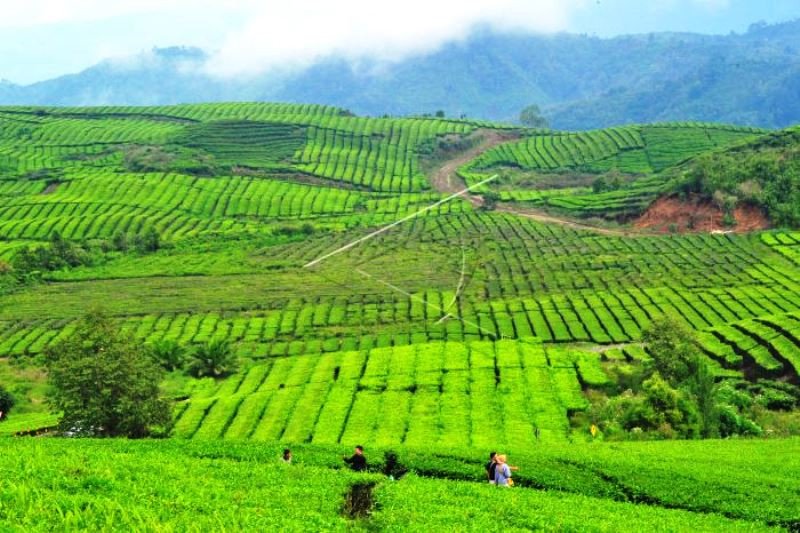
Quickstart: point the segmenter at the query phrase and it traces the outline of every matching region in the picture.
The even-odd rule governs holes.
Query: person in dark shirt
[[[292,460],[292,454],[290,449],[286,448],[285,450],[284,448],[283,454],[281,458],[281,461],[286,464],[291,464]]]
[[[496,458],[496,452],[491,452],[489,457],[489,461],[486,465],[485,468],[487,475],[488,480],[490,484],[495,484],[495,474],[497,465]]]
[[[343,457],[344,461],[348,464],[352,470],[358,472],[365,471],[367,467],[367,461],[363,453],[364,451],[362,446],[358,445],[355,448],[354,454],[350,457]]]

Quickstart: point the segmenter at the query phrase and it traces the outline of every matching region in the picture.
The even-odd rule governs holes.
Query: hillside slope
[[[369,119],[326,106],[279,104],[204,104],[179,106],[76,108],[0,108],[0,375],[20,398],[20,406],[0,430],[12,433],[53,423],[44,414],[41,354],[72,332],[86,310],[100,308],[144,346],[170,340],[190,350],[223,338],[242,362],[241,370],[224,380],[195,380],[175,370],[167,381],[176,402],[176,434],[187,438],[292,439],[351,444],[379,437],[387,446],[419,442],[490,445],[479,429],[492,422],[479,406],[494,405],[508,416],[508,440],[561,442],[587,438],[585,429],[571,423],[588,408],[585,391],[614,387],[614,376],[648,360],[641,333],[657,318],[673,314],[696,332],[704,358],[714,376],[763,393],[769,406],[775,394],[793,406],[795,400],[757,380],[798,382],[800,364],[799,234],[786,232],[757,235],[663,235],[604,231],[551,218],[534,218],[457,199],[442,203],[446,193],[434,191],[424,169],[453,169],[476,149],[475,167],[491,173],[516,163],[527,181],[499,180],[498,194],[521,204],[553,190],[514,188],[543,180],[632,175],[634,187],[596,194],[590,186],[557,189],[561,204],[581,210],[615,211],[632,204],[637,190],[652,196],[665,184],[651,171],[677,164],[699,153],[753,140],[758,130],[708,124],[674,124],[628,127],[581,134],[502,130],[484,123],[435,119]],[[426,208],[424,212],[376,235],[375,230]]]

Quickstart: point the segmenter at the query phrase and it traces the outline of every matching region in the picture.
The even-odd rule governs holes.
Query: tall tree
[[[121,333],[114,322],[101,313],[93,312],[82,319],[73,334],[46,351],[45,355],[51,389],[47,398],[53,408],[62,413],[60,428],[83,436],[124,436],[136,438],[167,431],[171,423],[170,403],[160,396],[159,384],[164,372],[146,349],[134,342],[130,336]]]
[[[663,316],[654,320],[643,332],[642,339],[652,357],[652,363],[655,370],[673,386],[677,386],[685,382],[696,373],[700,354],[694,333],[682,322],[677,318],[669,316]]]

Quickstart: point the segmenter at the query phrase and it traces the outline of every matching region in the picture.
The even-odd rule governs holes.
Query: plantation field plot
[[[665,180],[660,176],[653,176],[638,179],[620,189],[606,192],[574,194],[567,191],[562,194],[553,193],[548,195],[541,204],[567,213],[571,216],[580,217],[603,217],[609,219],[621,218],[625,220],[644,211],[651,204],[654,199],[668,189],[669,181]]]
[[[290,124],[242,120],[221,120],[186,127],[176,140],[183,145],[210,153],[220,164],[231,166],[244,166],[253,168],[268,167],[282,163],[290,163],[295,152],[305,144],[306,130],[302,127]]]
[[[762,238],[763,242],[786,257],[796,265],[800,265],[800,233],[796,232],[782,232],[778,233],[766,233],[762,234]]]
[[[60,328],[92,306],[102,306],[148,343],[172,335],[177,326],[180,342],[194,344],[221,337],[234,342],[241,354],[260,358],[439,341],[490,340],[535,336],[549,343],[590,342],[600,344],[636,342],[653,317],[676,314],[698,331],[800,310],[797,267],[754,237],[723,235],[630,238],[609,237],[549,226],[503,214],[455,213],[422,217],[308,270],[302,265],[365,234],[361,231],[313,235],[302,240],[222,242],[205,247],[172,249],[138,258],[122,258],[99,266],[52,274],[49,279],[62,280],[0,297],[0,320],[16,328],[0,330],[0,352],[18,355],[37,353],[56,339]],[[729,370],[741,368],[741,354],[731,356],[728,349],[710,343],[707,352]]]
[[[56,230],[68,239],[109,238],[120,232],[136,234],[150,227],[157,229],[165,239],[177,240],[206,233],[266,232],[271,224],[293,220],[309,221],[334,227],[376,224],[409,214],[435,202],[442,196],[430,193],[400,195],[367,193],[250,177],[229,177],[205,178],[175,174],[125,174],[85,170],[59,185],[52,193],[45,195],[36,192],[0,195],[0,239],[46,239]],[[466,203],[457,201],[443,205],[431,214],[456,212],[466,209]]]
[[[14,240],[12,241],[0,241],[0,259],[10,262],[19,250],[24,247],[32,248],[39,244],[37,241]]]
[[[486,152],[460,170],[460,174],[470,186],[481,181],[498,171],[505,177],[500,182],[483,186],[479,192],[497,192],[503,201],[520,201],[531,205],[550,208],[577,217],[603,217],[609,219],[627,219],[644,211],[658,195],[669,189],[669,180],[658,173],[705,151],[738,144],[765,132],[755,129],[696,123],[676,123],[644,126],[629,126],[579,133],[537,132],[522,140],[501,145]],[[609,173],[598,192],[582,192],[573,190],[595,175]],[[552,182],[545,194],[534,190],[543,177]],[[531,171],[539,178],[530,180]]]
[[[22,176],[49,169],[105,167],[111,163],[119,165],[121,157],[109,158],[120,146],[139,144],[162,144],[181,131],[181,125],[164,121],[122,120],[111,117],[101,120],[83,120],[70,117],[56,117],[49,114],[21,111],[10,113],[3,107],[0,111],[0,167],[7,172]]]
[[[84,439],[80,446],[57,446],[55,442],[45,443],[43,439],[29,439],[25,442],[3,439],[4,451],[0,466],[4,473],[0,483],[4,504],[0,517],[0,528],[9,531],[50,531],[54,529],[105,531],[254,530],[306,531],[310,528],[328,531],[348,531],[348,520],[340,512],[347,492],[352,484],[371,481],[379,476],[361,475],[324,468],[292,465],[291,475],[287,475],[287,467],[274,460],[254,467],[252,463],[185,455],[162,441],[158,447],[125,447],[122,441],[91,444]],[[24,456],[5,453],[20,446],[26,449]],[[34,467],[37,473],[35,478],[25,473]]]
[[[604,530],[615,531],[633,530],[644,531],[654,530],[677,531],[770,531],[769,527],[745,521],[737,521],[718,516],[644,506],[582,496],[524,490],[515,492],[510,500],[502,491],[484,484],[434,480],[413,476],[401,483],[381,486],[377,494],[378,502],[387,507],[387,511],[377,510],[371,521],[380,531],[428,531],[441,529],[495,531],[519,530],[524,531]],[[502,519],[488,516],[482,505],[474,505],[475,500],[503,510]],[[421,501],[429,502],[422,507]]]
[[[305,148],[295,156],[299,162],[299,168],[314,175],[354,184],[378,191],[390,191],[411,192],[429,188],[429,184],[419,167],[416,149],[422,143],[439,135],[469,133],[473,128],[465,123],[411,119],[364,119],[344,117],[337,117],[322,121],[317,125],[309,127],[309,138]]]
[[[587,407],[581,396],[576,365],[579,358],[587,380],[592,378],[589,368],[601,373],[598,354],[563,353],[548,363],[546,348],[533,339],[523,343],[514,341],[459,343],[431,343],[347,352],[277,358],[223,381],[214,393],[206,391],[190,399],[176,422],[176,437],[275,440],[290,442],[343,443],[375,442],[380,445],[407,444],[413,446],[439,445],[461,447],[500,445],[528,446],[540,441],[563,441],[569,434],[567,411]],[[504,431],[492,431],[497,416],[503,419]]]
[[[795,504],[798,448],[798,439],[752,439],[575,444],[544,443],[528,450],[509,449],[517,484],[511,493],[486,485],[481,461],[485,450],[402,446],[392,447],[412,473],[395,481],[381,475],[384,447],[368,444],[366,451],[373,473],[359,474],[344,471],[340,456],[351,451],[346,445],[292,444],[294,458],[292,466],[279,464],[283,443],[207,440],[27,439],[0,439],[0,466],[5,474],[0,483],[7,504],[0,518],[0,527],[14,531],[44,531],[59,527],[120,530],[201,528],[306,530],[380,530],[401,531],[447,527],[481,531],[585,529],[699,531],[733,531],[790,530],[800,517]],[[371,515],[355,521],[341,516],[346,495],[355,484],[374,484]],[[485,510],[487,502],[505,510],[502,520]]]
[[[710,344],[720,350],[731,351],[738,356],[745,356],[751,359],[762,371],[768,375],[797,377],[800,372],[800,313],[783,314],[738,322],[708,331],[716,338],[711,340]]]
[[[589,171],[605,171],[613,169],[628,173],[642,174],[660,171],[709,149],[727,146],[752,138],[763,131],[757,129],[697,123],[667,123],[645,126],[629,126],[579,133],[563,133],[559,132],[537,133],[523,140],[502,145],[485,153],[468,166],[472,169],[487,169],[506,166],[527,169],[551,170],[579,168]]]
[[[307,174],[341,185],[382,192],[418,192],[431,188],[419,167],[419,149],[422,144],[442,135],[465,135],[475,129],[476,123],[426,118],[380,119],[356,117],[342,110],[322,106],[271,104],[216,104],[139,108],[113,107],[81,108],[0,108],[0,170],[21,176],[47,170],[55,177],[66,169],[81,170],[101,168],[121,170],[135,164],[160,172],[187,169],[204,176],[235,173],[269,172]],[[131,148],[147,148],[146,152],[132,155]]]

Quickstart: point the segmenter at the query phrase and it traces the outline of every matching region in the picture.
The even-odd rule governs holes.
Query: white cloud
[[[416,0],[391,1],[379,0],[267,0],[243,29],[230,36],[208,64],[208,71],[221,76],[258,74],[277,67],[301,68],[327,56],[336,56],[355,61],[366,58],[388,61],[398,60],[411,55],[432,51],[444,43],[466,37],[475,26],[484,25],[495,29],[549,32],[567,29],[571,14],[586,0],[462,0],[458,1]]]
[[[108,19],[133,15],[146,14],[157,16],[167,15],[176,19],[175,23],[179,23],[181,13],[209,10],[221,13],[230,12],[253,11],[264,3],[257,0],[226,0],[222,6],[217,0],[6,0],[0,8],[0,28],[22,28],[49,25],[102,21]]]

